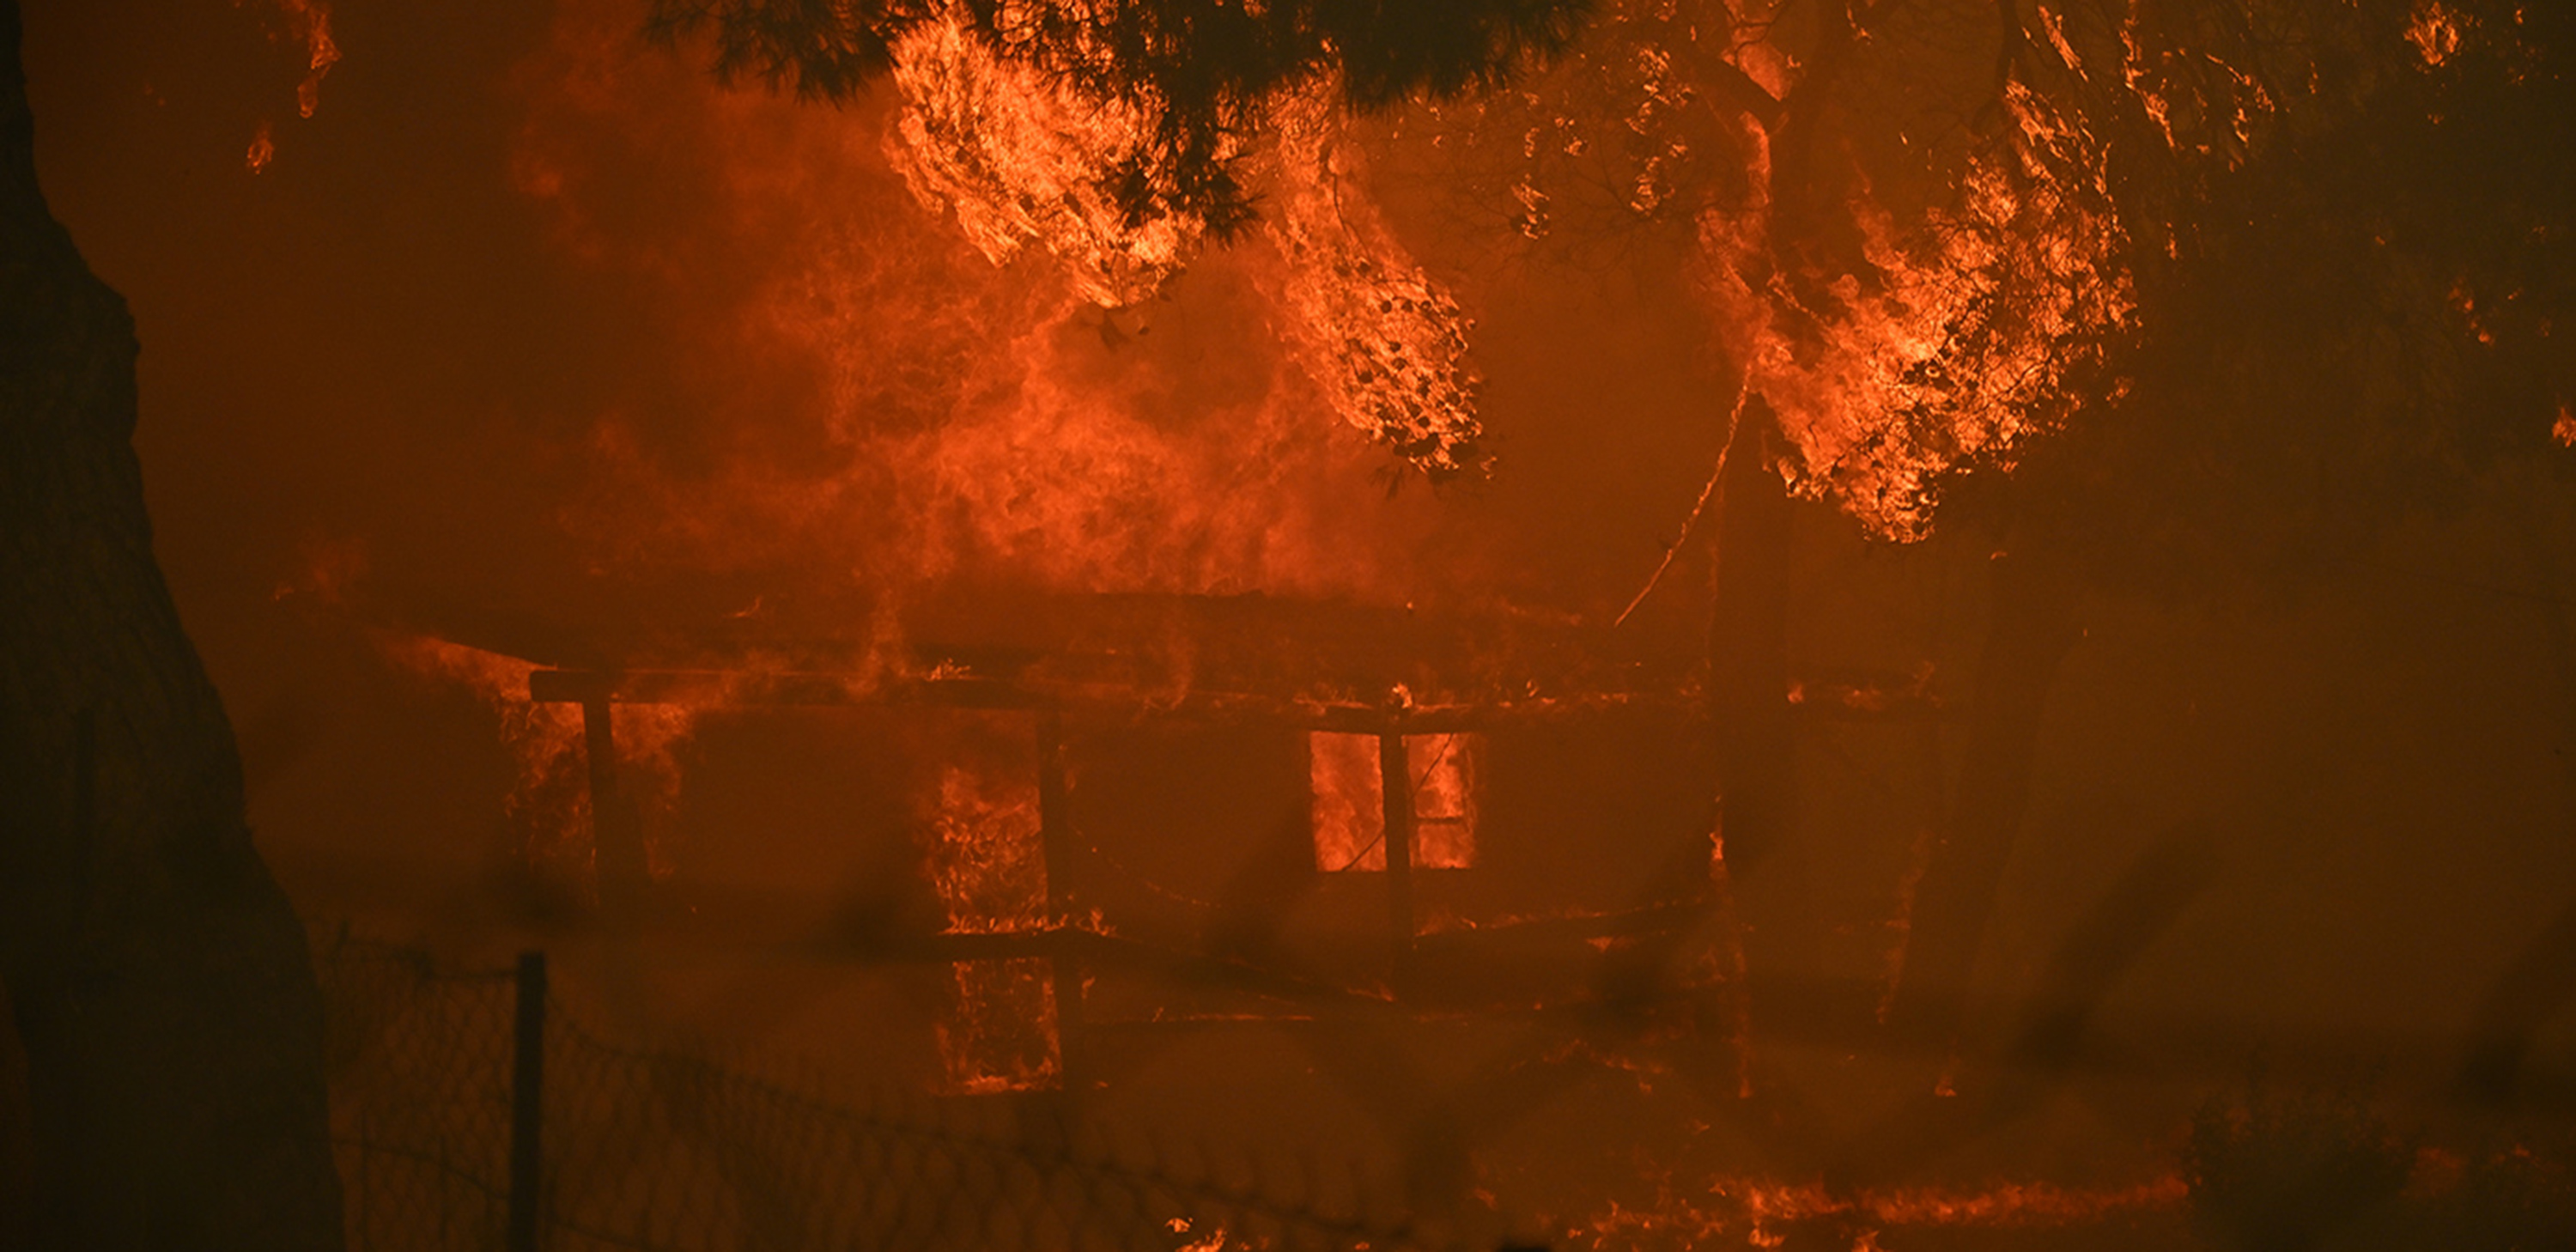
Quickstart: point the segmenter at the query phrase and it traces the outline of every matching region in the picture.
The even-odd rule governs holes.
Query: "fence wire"
[[[1430,1247],[1394,1205],[1373,1202],[1355,1169],[1220,1157],[1201,1146],[1117,1133],[1072,1115],[1044,1096],[956,1099],[896,1093],[838,1102],[684,1049],[623,1047],[593,1035],[551,999],[545,1016],[540,1246],[553,1252],[619,1248],[653,1252],[786,1252],[797,1249],[1204,1252],[1249,1246],[1303,1252]],[[504,1248],[510,1197],[515,982],[511,972],[441,971],[421,952],[342,935],[317,939],[316,957],[330,1014],[334,1130],[354,1252]]]
[[[501,1248],[508,1195],[514,983],[510,973],[459,973],[438,971],[422,952],[342,936],[317,938],[314,955],[325,1000],[333,1132],[343,1185],[351,1249],[466,1251]]]

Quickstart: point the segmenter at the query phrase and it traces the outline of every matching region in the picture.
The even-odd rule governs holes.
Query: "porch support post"
[[[647,873],[641,833],[619,787],[611,699],[604,687],[582,701],[596,869],[603,912],[617,924],[632,922],[640,909]]]
[[[1069,806],[1069,789],[1060,712],[1051,707],[1038,711],[1035,730],[1041,846],[1047,886],[1049,929],[1059,931],[1052,958],[1052,982],[1060,1063],[1067,1089],[1073,1089],[1082,1047],[1083,1003],[1083,972],[1063,931],[1070,927],[1074,898],[1075,837]]]
[[[1392,987],[1399,999],[1411,995],[1414,986],[1415,923],[1411,874],[1415,819],[1411,773],[1403,735],[1399,725],[1391,721],[1378,737],[1383,803],[1383,827],[1390,928]]]

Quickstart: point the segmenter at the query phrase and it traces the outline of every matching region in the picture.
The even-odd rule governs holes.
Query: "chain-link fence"
[[[317,937],[315,956],[326,1001],[333,1121],[353,1249],[479,1249],[499,1247],[508,1200],[514,989],[510,972],[461,973],[436,969],[424,952],[354,940],[345,935]]]
[[[1193,1136],[1139,1134],[1059,1093],[831,1098],[695,1049],[628,1046],[602,1039],[544,990],[541,963],[506,972],[441,970],[420,952],[332,935],[315,944],[330,1015],[334,1123],[354,1249],[1148,1249],[1152,1250],[1494,1248],[1504,1227],[1603,1252],[1744,1246],[1808,1249],[2309,1247],[2521,1249],[2576,1246],[2576,1134],[2555,1072],[2524,1074],[2507,1099],[2473,1091],[2382,1107],[2366,1079],[2331,1077],[2361,1039],[2282,1040],[2251,1078],[2227,1076],[2229,1046],[2139,1020],[2097,1030],[2087,1023],[2119,965],[2173,911],[2140,907],[2164,879],[2145,873],[2114,892],[2058,953],[2044,991],[2027,1005],[1981,1004],[1962,1016],[2018,1023],[1955,1092],[1888,1101],[1877,1120],[1839,1117],[1786,1082],[1745,1094],[1728,1041],[1691,1026],[1689,987],[1595,1000],[1581,1022],[1543,1022],[1469,1072],[1434,1073],[1406,1054],[1401,1006],[1310,1004],[1297,1032],[1313,1076],[1396,1125],[1406,1161],[1392,1172],[1287,1157],[1258,1161]],[[2158,1141],[2098,1164],[2059,1150],[2069,1118]],[[1780,986],[1770,1002],[1861,1003],[1849,988]],[[1645,1100],[1698,1120],[1683,1140],[1657,1136]],[[1619,1126],[1547,1120],[1593,1104],[1628,1110]],[[2170,1133],[2177,1096],[2199,1100],[2181,1139]]]
[[[333,1117],[353,1249],[364,1252],[422,1249],[645,1249],[668,1252],[822,1248],[1051,1250],[1400,1249],[1438,1242],[1409,1228],[1399,1206],[1373,1202],[1355,1170],[1215,1157],[1198,1147],[1117,1134],[1035,1096],[967,1101],[901,1094],[837,1103],[685,1050],[621,1047],[590,1033],[544,991],[541,958],[514,971],[442,971],[424,953],[340,935],[319,937],[315,952],[331,1014]],[[524,1046],[542,1041],[533,1065]]]

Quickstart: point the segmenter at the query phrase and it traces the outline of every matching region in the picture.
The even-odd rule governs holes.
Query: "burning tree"
[[[1434,476],[1481,468],[1463,313],[1399,248],[1358,192],[1358,142],[1341,134],[1341,108],[1486,88],[1425,109],[1452,154],[1432,164],[1531,246],[1584,245],[1640,227],[1688,240],[1712,322],[1740,384],[1715,494],[1724,501],[1709,691],[1722,742],[1723,848],[1735,872],[1753,871],[1790,836],[1793,765],[1784,639],[1790,498],[1830,499],[1883,540],[1919,539],[1940,520],[1972,521],[1995,534],[1994,599],[1959,779],[1916,905],[1899,1020],[1944,1038],[2019,825],[2049,689],[2081,632],[2076,601],[2086,585],[2181,587],[2226,568],[2278,570],[2366,540],[2411,503],[2459,495],[2504,463],[2548,466],[2576,436],[2567,355],[2550,333],[2568,298],[2567,72],[2567,18],[2523,4],[2380,0],[1900,0],[1808,6],[1749,0],[1619,0],[1575,30],[1576,4],[1514,3],[1435,8],[1204,3],[861,6],[828,12],[756,0],[657,4],[665,33],[712,35],[718,71],[832,100],[885,73],[907,93],[908,173],[924,200],[951,210],[989,256],[1044,245],[1102,305],[1141,299],[1204,244],[1246,231],[1262,173],[1308,363],[1345,414]],[[1501,68],[1561,48],[1547,75],[1499,91]]]
[[[1483,471],[1466,319],[1456,301],[1405,254],[1358,189],[1358,147],[1341,142],[1341,114],[1491,85],[1569,41],[1586,0],[1489,0],[1441,5],[1229,4],[1208,0],[1100,4],[886,3],[824,10],[767,0],[658,0],[652,28],[665,39],[710,36],[719,78],[753,77],[806,98],[842,101],[882,76],[904,97],[897,162],[925,206],[953,215],[982,252],[998,263],[1034,246],[1056,257],[1083,298],[1113,309],[1151,297],[1209,241],[1236,240],[1261,219],[1286,268],[1275,295],[1287,337],[1340,415],[1434,480]],[[1257,182],[1275,211],[1255,213]]]
[[[1439,120],[1472,157],[1453,163],[1537,245],[1643,229],[1694,233],[1712,320],[1742,382],[1727,459],[1711,489],[1724,495],[1710,696],[1721,725],[1726,854],[1742,872],[1787,838],[1791,739],[1784,699],[1785,493],[1834,501],[1872,535],[1902,542],[1947,517],[1991,528],[1997,541],[1992,615],[1951,810],[1916,900],[1899,1020],[1945,1039],[2022,813],[2049,686],[2080,633],[2075,601],[2084,585],[2181,589],[2233,570],[2279,576],[2365,544],[2414,505],[2465,498],[2512,464],[2564,474],[2576,380],[2553,322],[2568,315],[2571,184],[2562,160],[2571,116],[2568,19],[2534,6],[2281,0],[2087,0],[1801,5],[1730,2],[1616,4],[1548,82],[1475,102]]]

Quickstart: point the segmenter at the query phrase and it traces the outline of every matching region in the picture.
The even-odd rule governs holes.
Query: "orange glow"
[[[1820,295],[1807,295],[1771,268],[1767,200],[1704,215],[1701,235],[1715,274],[1708,286],[1724,322],[1746,336],[1747,387],[1768,399],[1800,457],[1787,469],[1793,488],[1812,497],[1831,496],[1883,538],[1915,539],[1928,532],[1938,477],[1956,465],[1981,459],[2008,465],[2019,442],[2061,417],[2069,404],[2063,381],[2099,360],[2105,340],[2130,324],[2135,301],[2127,273],[2116,261],[2126,237],[2101,203],[2102,161],[2088,138],[2016,82],[2004,98],[2018,133],[2010,156],[1971,162],[1956,203],[1907,228],[1866,197],[1853,207],[1872,277],[1817,275]],[[1758,189],[1770,173],[1762,134],[1747,128]]]
[[[1279,295],[1287,336],[1338,415],[1434,478],[1486,471],[1475,399],[1482,381],[1466,360],[1472,323],[1453,296],[1410,259],[1359,187],[1356,148],[1343,140],[1337,93],[1322,87],[1284,100],[1274,109],[1278,170],[1268,232],[1288,264]]]
[[[1788,7],[1785,0],[1728,0],[1727,6],[1733,18],[1729,47],[1724,56],[1776,100],[1786,97],[1799,81],[1799,62],[1769,37],[1782,10]]]
[[[263,173],[275,159],[275,147],[270,124],[264,120],[258,127],[248,147],[245,160],[246,168],[255,175]]]
[[[952,1009],[934,1028],[948,1088],[963,1095],[1050,1089],[1062,1081],[1057,1015],[1049,962],[1035,958],[958,961],[950,965]]]
[[[1040,928],[1048,924],[1047,885],[1040,834],[1036,780],[998,780],[952,765],[942,773],[928,851],[930,877],[947,912],[948,933],[999,933]]]
[[[379,635],[379,647],[400,666],[422,676],[468,689],[497,715],[502,742],[518,763],[517,777],[504,808],[523,833],[525,852],[534,861],[554,862],[587,871],[594,866],[595,851],[583,715],[577,705],[536,703],[529,695],[529,675],[539,667],[535,663],[426,635]],[[658,878],[671,872],[667,850],[655,836],[656,819],[676,808],[681,780],[676,752],[688,741],[698,710],[680,705],[612,705],[612,730],[619,760],[619,784],[644,818],[648,870]]]
[[[1311,796],[1316,868],[1325,871],[1385,869],[1383,841],[1383,794],[1376,736],[1315,732],[1309,734]]]
[[[897,47],[894,80],[904,103],[891,153],[915,195],[934,212],[949,210],[974,246],[998,266],[1034,243],[1061,261],[1083,299],[1114,308],[1149,298],[1198,251],[1205,225],[1195,218],[1167,215],[1132,224],[1105,187],[1112,172],[1139,159],[1153,120],[1150,110],[1131,103],[1080,98],[1033,67],[1003,61],[968,33],[961,18],[925,24]]]
[[[2552,434],[2558,443],[2565,447],[2576,448],[2576,408],[2562,402],[2558,410],[2557,416],[2552,428]]]
[[[995,266],[955,213],[1008,226],[1017,210],[975,208],[1009,178],[1080,180],[1069,160],[1092,147],[1045,148],[1064,119],[1037,109],[1001,131],[952,134],[924,149],[902,138],[907,115],[925,129],[1010,68],[917,56],[902,73],[923,85],[919,99],[890,92],[837,111],[713,85],[697,65],[635,52],[633,6],[616,0],[569,0],[558,8],[554,40],[514,75],[531,104],[511,169],[565,253],[632,288],[671,364],[663,393],[616,396],[564,422],[593,432],[573,454],[589,470],[563,514],[573,534],[611,568],[781,573],[900,598],[929,585],[975,580],[1059,590],[1339,596],[1386,604],[1414,594],[1418,541],[1440,520],[1426,493],[1391,500],[1372,477],[1386,456],[1339,422],[1330,376],[1280,335],[1282,264],[1264,247],[1205,254],[1156,300],[1107,310],[1097,295],[1146,289],[1167,262],[1100,215],[1037,213],[1011,264]],[[636,169],[673,170],[703,202],[681,218],[637,209]],[[929,179],[972,201],[933,217],[916,196]],[[1022,132],[1046,160],[1004,170],[994,165]],[[685,449],[656,437],[680,425],[713,435]]]
[[[1875,1010],[1876,1020],[1885,1025],[1893,1012],[1910,946],[1914,911],[1921,882],[1929,868],[1936,840],[1934,831],[1927,826],[1917,832],[1910,848],[1906,867],[1898,880],[1895,907],[1887,925],[1889,943],[1884,965],[1882,990]]]
[[[1973,1193],[1928,1187],[1909,1187],[1836,1194],[1819,1182],[1793,1184],[1747,1179],[1718,1179],[1690,1195],[1663,1186],[1653,1206],[1636,1210],[1615,1206],[1567,1234],[1600,1251],[1673,1242],[1717,1244],[1739,1240],[1753,1247],[1780,1247],[1788,1238],[1773,1226],[1831,1217],[1875,1223],[1884,1227],[2020,1227],[2068,1225],[2178,1206],[2187,1196],[2186,1183],[2176,1174],[2123,1188],[2066,1188],[2044,1183],[2004,1183]]]
[[[2427,0],[2415,8],[2409,16],[2405,37],[2415,46],[2426,67],[2438,67],[2457,51],[2462,39],[2462,16],[2438,0]]]
[[[951,765],[942,773],[926,851],[929,874],[946,911],[948,933],[998,933],[1038,929],[1049,924],[1048,892],[1035,779],[1000,779]],[[1043,959],[957,961],[950,966],[952,1005],[936,1031],[947,1082],[956,1092],[983,1093],[1042,1088],[1060,1081],[1061,1062],[1050,964]]]
[[[1312,732],[1309,737],[1313,835],[1317,868],[1326,872],[1386,870],[1384,794],[1380,767],[1380,741],[1376,735]],[[1480,744],[1477,736],[1466,734],[1404,736],[1407,761],[1411,773],[1415,826],[1411,863],[1416,869],[1461,869],[1475,864],[1475,764]]]

